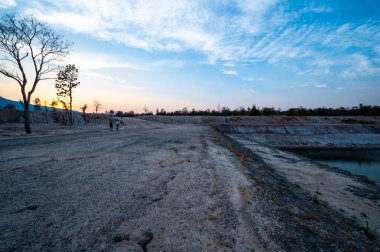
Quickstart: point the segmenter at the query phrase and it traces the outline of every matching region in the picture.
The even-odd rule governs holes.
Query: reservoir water
[[[323,164],[328,165],[332,167],[337,167],[349,171],[354,174],[360,175],[364,175],[375,181],[376,183],[380,183],[380,150],[297,150],[296,153],[300,155]]]

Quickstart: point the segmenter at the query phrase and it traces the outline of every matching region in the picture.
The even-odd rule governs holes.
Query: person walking
[[[119,119],[118,121],[117,119],[115,123],[116,127],[117,132],[118,131],[120,123]]]
[[[110,119],[109,124],[110,129],[112,132],[113,128],[113,123],[112,119]]]

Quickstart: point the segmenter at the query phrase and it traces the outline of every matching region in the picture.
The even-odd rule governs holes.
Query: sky
[[[70,0],[61,1],[53,0],[0,0],[0,14],[16,12],[19,16],[33,16],[46,23],[55,31],[74,43],[70,54],[61,64],[75,64],[79,71],[80,86],[74,91],[74,108],[78,109],[84,104],[88,104],[90,112],[94,110],[93,101],[100,101],[103,106],[102,110],[117,110],[142,112],[145,105],[152,111],[163,108],[168,111],[185,108],[192,109],[215,109],[219,106],[233,108],[253,106],[287,109],[293,107],[351,107],[359,104],[380,105],[380,0],[322,0],[298,1],[264,0]],[[17,83],[0,75],[0,95],[17,101],[21,96]],[[55,98],[54,80],[40,82],[33,97],[50,101]]]

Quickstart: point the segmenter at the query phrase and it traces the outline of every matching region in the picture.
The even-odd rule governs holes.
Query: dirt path
[[[249,248],[257,248],[255,236],[240,225],[236,210],[237,205],[235,196],[230,195],[238,184],[249,184],[231,162],[220,153],[217,146],[211,141],[209,131],[205,126],[166,126],[160,129],[139,129],[82,133],[68,135],[14,139],[10,141],[0,141],[0,251],[9,250],[103,250],[119,249],[129,251],[147,249],[154,252],[163,249],[167,251],[180,250],[196,251],[205,250],[245,250]]]
[[[308,250],[312,249],[335,250],[350,248],[361,250],[378,250],[376,242],[368,239],[363,232],[356,230],[352,223],[339,216],[331,216],[328,208],[313,204],[304,190],[296,188],[252,158],[244,159],[207,126],[151,124],[140,120],[128,119],[126,126],[119,131],[84,132],[62,135],[4,140],[0,141],[0,251],[40,251],[44,250],[67,251],[223,251],[251,251]],[[322,211],[321,217],[317,214]]]

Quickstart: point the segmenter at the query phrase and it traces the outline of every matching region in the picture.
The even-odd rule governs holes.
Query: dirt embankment
[[[125,125],[118,131],[103,130],[41,137],[26,137],[0,141],[0,251],[16,250],[21,251],[51,250],[132,251],[291,251],[379,251],[379,241],[364,227],[359,226],[356,222],[342,215],[296,183],[289,180],[261,158],[258,154],[221,135],[207,126],[197,125],[170,125],[130,118],[125,120]]]
[[[380,227],[380,187],[369,180],[356,176],[312,162],[295,154],[270,147],[254,141],[252,139],[241,134],[227,134],[227,138],[240,147],[248,151],[263,163],[288,180],[290,183],[307,191],[317,199],[326,203],[345,216],[354,220],[364,227],[368,226],[375,234],[379,235]]]
[[[365,124],[367,125],[380,124],[380,116],[343,116],[339,117],[333,116],[293,116],[169,116],[154,115],[150,116],[142,116],[138,118],[162,123],[177,124],[201,124],[216,125],[227,124],[233,126],[267,125],[313,125],[320,124],[324,125],[335,124],[347,124],[351,125],[356,124]]]
[[[231,134],[241,134],[253,141],[279,148],[290,149],[294,148],[339,149],[380,149],[380,126],[379,117],[313,117],[309,118],[287,117],[277,118],[273,118],[271,123],[264,121],[261,125],[257,122],[250,124],[242,120],[241,124],[234,122],[215,125],[214,127],[223,132]]]
[[[172,124],[205,124],[213,127],[224,133],[237,134],[243,134],[255,141],[275,147],[288,149],[295,148],[306,148],[329,149],[333,148],[342,149],[380,149],[380,116],[374,116],[328,117],[308,116],[304,117],[296,116],[234,116],[230,117],[216,116],[144,116],[145,119],[158,122]]]
[[[60,111],[53,112],[51,111],[35,110],[30,112],[30,122],[33,123],[44,124],[59,123],[64,124],[68,124],[69,120],[69,116],[68,112]],[[73,125],[79,125],[87,123],[94,123],[98,124],[107,123],[109,119],[109,115],[101,114],[88,113],[84,115],[76,111],[73,111]],[[18,123],[24,121],[23,115],[23,111],[8,109],[0,109],[0,123]]]

